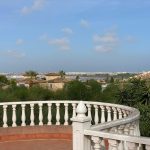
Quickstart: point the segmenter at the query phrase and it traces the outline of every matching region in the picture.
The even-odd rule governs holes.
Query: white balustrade
[[[138,144],[136,143],[128,142],[126,143],[128,150],[137,150],[138,146]]]
[[[150,150],[150,145],[146,145],[146,150]]]
[[[124,134],[124,125],[120,125],[118,128],[118,133],[120,134]],[[124,148],[124,142],[122,141],[120,141],[118,148],[119,150],[123,150]]]
[[[26,126],[25,120],[26,120],[25,110],[25,106],[27,105],[23,104],[21,105],[22,109],[22,113],[21,118],[22,122],[21,126]]]
[[[117,108],[117,109],[119,113],[119,119],[122,119],[122,110],[119,108]]]
[[[129,135],[134,135],[135,126],[134,122],[130,124],[129,129]]]
[[[72,103],[73,111],[72,117],[73,119],[76,115],[76,104],[74,103]]]
[[[91,125],[91,118],[90,118],[85,115],[87,111],[87,109],[85,105],[81,100],[77,107],[76,112],[77,112],[77,116],[73,118],[72,117],[73,125],[72,123],[73,131],[73,150],[91,150],[91,145],[90,141],[88,137],[84,136],[84,129],[89,129]]]
[[[124,130],[124,134],[127,135],[129,134],[130,128],[130,124],[126,124]]]
[[[101,137],[92,136],[91,139],[93,143],[93,146],[94,150],[101,150],[101,145],[100,145],[102,141],[100,138]]]
[[[111,108],[108,106],[106,107],[107,111],[107,122],[111,121]]]
[[[105,121],[105,107],[104,106],[100,106],[101,110],[101,123],[104,123]]]
[[[91,118],[92,118],[91,113],[91,105],[89,104],[86,105],[88,109],[88,117]]]
[[[17,106],[19,109],[20,105],[22,110],[21,117],[21,126],[26,126],[27,116],[26,115],[26,106],[29,105],[30,105],[30,125],[33,126],[35,125],[34,120],[35,120],[34,111],[34,106],[37,105],[39,106],[39,114],[38,118],[39,122],[39,125],[43,125],[43,115],[45,115],[45,113],[43,111],[43,105],[47,105],[48,109],[47,120],[48,120],[47,125],[51,125],[52,123],[52,116],[54,115],[52,111],[54,108],[55,105],[56,107],[56,116],[54,116],[56,120],[56,124],[59,125],[60,125],[60,105],[64,106],[64,108],[63,108],[65,111],[64,117],[62,120],[64,119],[64,125],[68,125],[69,123],[70,118],[69,117],[69,104],[73,105],[72,106],[72,116],[73,118],[76,117],[76,105],[79,103],[76,101],[33,101],[31,102],[14,102],[6,104],[6,103],[0,105],[3,106],[3,126],[5,127],[9,126],[5,124],[7,124],[7,107],[8,105],[10,106],[12,107],[12,125],[13,127],[17,126],[16,123],[16,110]],[[129,111],[128,108],[125,109],[124,110],[122,106],[121,108],[114,104],[110,106],[108,104],[97,102],[85,102],[88,112],[87,111],[87,116],[90,118],[94,118],[95,125],[98,125],[100,121],[102,123],[113,121],[112,120],[116,121],[114,120],[122,119],[122,117],[127,117],[130,113],[132,110]],[[94,108],[95,113],[93,115],[92,112],[92,105]],[[100,117],[99,114],[99,108],[101,110]],[[6,105],[6,109],[5,107]],[[107,117],[107,121],[106,119]]]
[[[68,113],[68,103],[64,103],[65,109],[65,115],[64,119],[65,119],[64,125],[68,125],[68,118],[69,120]]]
[[[42,108],[43,104],[41,103],[39,103],[39,125],[42,126],[43,124],[43,115]]]
[[[47,125],[52,125],[52,116],[55,117],[54,120],[56,119],[56,125],[60,125],[60,120],[64,120],[64,125],[69,125],[69,113],[72,113],[73,129],[73,139],[77,139],[72,142],[76,145],[74,150],[91,150],[91,140],[93,143],[93,150],[98,150],[103,149],[106,145],[104,144],[108,138],[109,150],[139,150],[141,145],[144,144],[146,150],[150,150],[149,139],[140,137],[139,124],[139,117],[140,115],[138,111],[134,108],[114,104],[110,104],[98,102],[82,102],[81,101],[76,110],[76,106],[79,102],[77,101],[36,101],[32,102],[26,102],[0,103],[0,106],[3,107],[3,127],[8,127],[8,122],[12,121],[12,128],[17,126],[16,120],[17,122],[17,117],[16,113],[18,108],[21,106],[22,113],[21,114],[21,126],[26,126],[27,116],[26,111],[26,106],[30,105],[30,127],[35,125],[34,121],[38,119],[34,115],[34,106],[37,105],[39,106],[38,112],[39,114],[38,118],[39,120],[39,125],[42,126],[43,124],[43,117],[47,117]],[[48,112],[47,116],[42,116],[45,115],[43,109],[44,109],[43,105],[48,107]],[[8,106],[13,109],[9,109],[12,114],[12,118],[8,117],[7,110]],[[64,116],[60,115],[60,105],[63,110],[64,108]],[[94,119],[95,125],[91,125],[91,120],[92,116]],[[91,108],[94,106],[94,113],[92,114]],[[73,105],[71,111],[69,105]],[[56,105],[56,116],[54,110]],[[99,108],[101,112],[99,116]],[[63,116],[65,118],[59,118]],[[81,142],[81,147],[80,145]]]
[[[123,116],[124,118],[128,116],[127,115],[126,110],[122,110],[123,114]]]
[[[8,127],[7,122],[7,105],[3,105],[3,126],[4,128]]]
[[[60,103],[56,103],[56,125],[60,125]]]
[[[117,111],[115,107],[112,107],[113,113],[113,120],[117,120]]]
[[[13,110],[12,117],[12,124],[13,122],[12,127],[16,127],[17,126],[16,123],[16,105],[12,105],[12,112]]]
[[[109,146],[109,150],[118,150],[119,144],[120,143],[116,140],[111,140],[113,139],[109,140],[108,139]]]
[[[95,110],[95,114],[94,121],[96,125],[97,125],[99,121],[98,110],[98,106],[96,105],[94,105]]]
[[[48,103],[48,123],[46,124],[51,125],[52,125],[51,119],[52,121],[52,115],[51,111],[52,103]]]
[[[34,122],[34,104],[30,104],[30,111],[31,109],[30,118],[30,122],[31,120],[30,126],[34,126],[35,125]]]

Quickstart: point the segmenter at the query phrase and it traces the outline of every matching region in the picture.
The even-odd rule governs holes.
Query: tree
[[[114,78],[115,77],[111,76],[110,81],[110,83],[114,83]]]
[[[16,83],[17,84],[15,79],[11,79],[9,82],[9,83],[12,87],[16,87]]]
[[[83,82],[76,80],[72,81],[71,81],[66,84],[65,83],[64,89],[67,95],[68,99],[77,100],[87,100],[88,96],[88,89]]]
[[[79,80],[80,78],[78,74],[76,77],[76,80]]]
[[[102,90],[101,84],[97,82],[98,81],[91,79],[93,80],[89,80],[85,83],[89,88],[88,92],[89,92],[90,97],[88,98],[92,98],[88,100],[99,100],[100,98],[100,97]]]
[[[5,85],[9,83],[9,82],[6,76],[2,75],[0,75],[0,86],[3,85]]]
[[[150,97],[150,90],[146,83],[146,81],[144,80],[134,78],[130,80],[126,83],[124,85],[119,91],[118,94],[118,98],[119,102],[123,103],[121,104],[126,104],[130,106],[134,106],[138,103],[144,104],[145,105],[149,103]]]
[[[60,70],[59,73],[62,79],[63,77],[64,79],[65,73],[63,70]]]
[[[26,76],[30,76],[31,79],[37,77],[35,76],[39,74],[35,71],[31,70],[27,71],[25,73]]]
[[[103,91],[101,95],[101,100],[105,102],[116,103],[118,103],[118,97],[116,96],[118,93],[119,88],[118,84],[112,83],[108,84],[108,85]]]

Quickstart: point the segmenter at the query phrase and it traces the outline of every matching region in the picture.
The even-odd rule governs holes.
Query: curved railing
[[[0,112],[2,115],[0,117],[1,126],[6,127],[10,126],[14,127],[18,126],[22,126],[31,125],[29,126],[48,124],[46,125],[51,125],[53,124],[58,125],[62,124],[67,125],[71,124],[71,118],[75,117],[76,115],[76,108],[79,101],[67,101],[63,100],[63,101],[56,100],[54,101],[39,101],[17,102],[10,102],[0,103]],[[107,103],[85,101],[84,103],[86,106],[88,111],[86,115],[92,119],[91,124],[92,122],[93,129],[100,128],[98,125],[100,124],[102,128],[102,126],[105,122],[114,122],[120,124],[124,122],[128,123],[139,119],[139,113],[136,109],[125,106]],[[118,121],[122,118],[122,122]],[[109,123],[107,124],[109,127]]]
[[[140,113],[137,109],[126,106],[114,104],[107,103],[86,101],[79,103],[79,101],[73,101],[57,100],[53,101],[49,100],[50,101],[39,101],[17,102],[10,102],[0,103],[0,125],[5,128],[8,127],[27,126],[25,125],[32,126],[37,125],[41,126],[46,125],[71,125],[73,121],[73,150],[98,150],[102,148],[107,149],[109,144],[109,150],[126,149],[134,150],[143,147],[140,145],[145,144],[147,149],[148,150],[150,149],[149,142],[150,144],[150,139],[148,138],[140,137],[139,124]],[[87,139],[88,143],[84,143],[86,140],[83,140],[83,137]],[[77,139],[80,143],[78,145]],[[74,142],[74,136],[76,140]],[[82,109],[84,110],[82,113]],[[75,144],[79,146],[75,146]]]

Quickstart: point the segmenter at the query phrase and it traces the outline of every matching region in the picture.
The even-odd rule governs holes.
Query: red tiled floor
[[[66,140],[31,140],[27,141],[20,141],[6,142],[0,143],[0,150],[72,150],[72,141]]]
[[[13,127],[5,128],[0,128],[0,150],[72,150],[72,127],[70,126],[35,126],[33,127],[28,126],[24,127],[20,127],[12,128]]]

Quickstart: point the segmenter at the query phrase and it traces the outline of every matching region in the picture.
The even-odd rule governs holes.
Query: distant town
[[[108,72],[65,72],[62,70],[58,72],[53,72],[39,73],[35,71],[30,70],[23,73],[0,73],[0,76],[5,76],[9,81],[13,81],[15,82],[17,86],[24,86],[29,88],[30,87],[34,85],[37,85],[42,87],[45,88],[56,91],[56,90],[61,89],[64,87],[65,83],[66,83],[73,80],[78,80],[82,82],[85,82],[89,80],[95,80],[100,83],[101,83],[102,87],[102,88],[106,88],[109,82],[118,81],[120,82],[125,80],[129,78],[136,77],[145,77],[150,76],[150,72]],[[3,83],[2,87],[4,88],[4,89],[8,87],[8,85]]]

